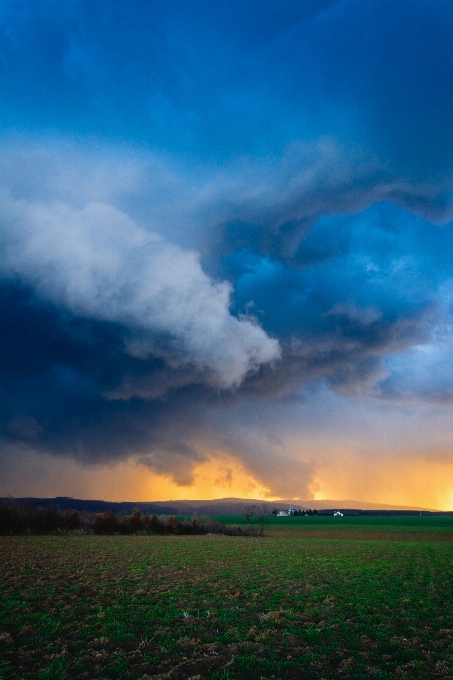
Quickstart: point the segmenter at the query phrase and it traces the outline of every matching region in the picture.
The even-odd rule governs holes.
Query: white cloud
[[[138,357],[159,356],[175,367],[190,366],[202,373],[202,380],[223,388],[238,386],[249,372],[256,371],[260,365],[279,359],[279,342],[270,338],[253,319],[233,317],[230,312],[231,286],[226,282],[215,283],[202,271],[198,255],[169,243],[159,235],[140,228],[125,213],[110,205],[91,201],[81,208],[75,208],[63,202],[45,202],[15,199],[7,192],[3,197],[4,217],[4,242],[3,273],[31,285],[40,296],[79,315],[122,324],[128,328],[127,352]]]

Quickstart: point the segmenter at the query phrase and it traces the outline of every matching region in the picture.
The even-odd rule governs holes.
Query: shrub
[[[142,516],[142,514],[139,508],[134,508],[131,517],[127,518],[125,521],[128,526],[131,533],[137,533],[142,530],[143,530],[144,526],[144,522]]]
[[[21,530],[22,526],[21,518],[17,508],[13,504],[11,500],[5,499],[0,506],[0,533],[5,535],[17,533]]]
[[[155,514],[151,517],[148,515],[144,516],[143,521],[143,527],[146,532],[150,534],[152,533],[163,534],[164,532],[164,526],[163,522],[159,520]]]
[[[62,513],[63,517],[63,525],[66,530],[73,531],[79,529],[81,526],[81,520],[80,515],[78,510],[67,510]]]
[[[93,525],[93,529],[94,533],[99,534],[112,534],[116,531],[117,527],[117,519],[111,510],[106,510],[105,512],[96,515]]]
[[[171,516],[169,517],[168,517],[165,523],[165,529],[166,533],[171,534],[180,534],[184,532],[182,530],[183,528],[180,523],[175,516]]]
[[[48,533],[63,528],[63,517],[59,509],[54,506],[46,506],[44,507],[38,507],[34,512],[31,518],[31,524],[30,529],[35,532],[40,533]]]
[[[62,511],[56,506],[42,506],[34,509],[30,502],[25,502],[18,504],[14,504],[13,500],[7,499],[0,504],[0,533],[5,534],[15,534],[23,532],[44,533],[48,533],[56,531],[69,531],[79,529],[81,522],[78,510],[68,510]]]

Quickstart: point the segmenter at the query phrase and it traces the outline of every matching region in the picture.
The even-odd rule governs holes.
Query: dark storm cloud
[[[187,442],[193,432],[202,426],[203,414],[196,405],[199,400],[196,387],[189,388],[186,395],[183,390],[167,400],[151,399],[116,399],[104,396],[126,379],[146,379],[148,390],[155,384],[157,391],[162,390],[166,372],[170,374],[168,382],[183,385],[191,379],[179,379],[158,358],[145,361],[133,358],[124,351],[124,329],[117,325],[73,316],[37,299],[30,290],[18,285],[4,283],[2,287],[2,318],[9,320],[2,335],[3,387],[7,398],[3,402],[2,414],[5,442],[22,441],[36,448],[62,455],[72,455],[84,462],[105,462],[119,459],[126,454],[147,454],[157,469],[165,467],[167,458],[171,457],[170,467],[176,478],[187,477],[187,470],[201,457]],[[171,420],[177,412],[177,422]]]
[[[3,417],[5,438],[56,453],[74,455],[88,462],[114,460],[126,454],[138,455],[156,470],[172,473],[178,481],[190,480],[190,468],[203,458],[199,451],[208,440],[246,458],[250,467],[254,466],[253,446],[241,430],[233,437],[231,427],[217,431],[214,410],[233,410],[244,399],[271,400],[298,392],[311,381],[325,380],[331,389],[347,394],[364,394],[378,383],[381,397],[388,372],[384,357],[432,340],[433,329],[445,324],[449,312],[442,298],[442,287],[448,281],[452,234],[451,226],[440,227],[388,203],[354,214],[318,219],[298,245],[298,268],[290,268],[292,258],[270,257],[245,248],[221,260],[222,278],[233,284],[236,317],[228,309],[228,286],[217,304],[217,290],[190,253],[174,247],[135,225],[125,212],[105,203],[74,209],[90,196],[89,182],[68,193],[48,171],[44,190],[40,183],[24,184],[22,172],[8,174],[20,178],[9,190],[5,205],[4,318],[11,319],[5,338],[7,408]],[[187,221],[202,220],[217,201],[220,214],[229,184],[215,194],[202,185],[187,214]],[[113,204],[124,201],[110,182],[98,172],[98,192]],[[172,190],[183,222],[182,204],[187,192],[182,181],[176,181]],[[144,181],[140,171],[131,172],[131,195]],[[230,332],[218,331],[225,322],[239,328],[238,346]],[[186,342],[191,333],[202,340],[181,350],[177,335]],[[71,153],[64,165],[61,152],[57,175],[65,166],[71,175]],[[258,442],[254,434],[255,450],[262,453],[271,442]],[[188,311],[195,308],[193,326],[184,326]],[[194,305],[201,290],[206,296],[201,305]],[[249,175],[242,183],[253,194]],[[165,276],[165,293],[160,293],[160,277]],[[167,336],[155,333],[166,322]],[[279,338],[281,355],[276,354],[276,342],[269,338]],[[83,161],[88,168],[97,162],[92,157]],[[244,237],[256,228],[243,226]],[[183,276],[189,270],[189,289]],[[197,291],[190,292],[194,277]],[[210,343],[218,354],[211,357]],[[226,209],[231,210],[232,193]]]
[[[284,443],[247,434],[236,414],[242,403],[296,398],[313,383],[347,395],[372,395],[380,400],[446,403],[451,399],[452,290],[453,146],[453,5],[445,0],[306,2],[131,2],[31,2],[21,0],[2,4],[4,123],[17,129],[4,137],[2,298],[5,311],[3,441],[95,462],[137,455],[155,470],[172,473],[179,482],[190,480],[190,469],[210,447],[228,450],[258,469],[257,457],[273,449],[274,478],[284,458]]]
[[[447,352],[451,338],[451,271],[450,254],[453,248],[453,233],[451,223],[441,228],[389,204],[378,204],[353,216],[331,217],[319,220],[299,246],[300,259],[306,263],[303,269],[292,269],[280,262],[245,250],[224,261],[225,266],[235,278],[236,302],[239,310],[253,299],[252,312],[265,321],[266,329],[281,340],[282,358],[277,376],[264,370],[247,383],[262,392],[277,390],[278,383],[284,392],[291,383],[295,388],[308,379],[323,378],[335,389],[351,394],[363,392],[388,375],[392,362],[386,363],[386,357],[419,345],[438,347],[440,352]],[[411,384],[416,392],[423,392],[420,380]],[[396,382],[402,379],[402,373],[411,373],[408,361]],[[390,390],[380,393],[390,398]],[[442,379],[444,386],[450,381]]]
[[[284,69],[286,75],[281,86],[284,94],[310,121],[311,133],[323,134],[327,129],[338,138],[355,142],[375,152],[382,162],[386,162],[397,176],[421,180],[428,176],[438,178],[452,171],[453,132],[449,123],[453,108],[453,91],[449,84],[453,81],[453,45],[451,39],[453,5],[447,0],[401,0],[394,2],[383,0],[351,0],[334,5],[331,10],[317,17],[309,24],[298,24],[286,35],[279,39],[274,54],[279,72]]]
[[[451,38],[453,10],[450,0],[375,0],[256,2],[167,2],[95,3],[86,1],[59,3],[45,1],[11,0],[2,3],[3,43],[3,115],[6,124],[33,129],[58,129],[150,143],[153,147],[190,158],[222,161],[244,155],[261,155],[275,152],[297,140],[310,141],[326,134],[351,147],[362,148],[388,166],[396,178],[439,179],[452,172],[453,50]]]
[[[319,0],[301,3],[291,0],[277,4],[257,1],[220,3],[198,0],[193,6],[179,0],[162,3],[135,1],[127,5],[114,1],[106,5],[85,0],[56,4],[47,0],[19,0],[2,4],[3,52],[6,65],[4,76],[9,96],[4,112],[8,124],[21,125],[28,129],[43,126],[87,133],[94,130],[104,135],[144,141],[167,151],[200,155],[209,158],[264,150],[260,134],[269,122],[269,114],[259,115],[259,129],[252,134],[250,124],[257,120],[257,102],[269,104],[260,64],[270,43],[300,22],[308,21],[334,3],[328,0]],[[281,145],[278,127],[270,136]]]
[[[297,267],[309,264],[307,249],[301,245],[310,229],[320,218],[331,215],[348,215],[362,210],[375,203],[387,201],[410,210],[440,225],[453,218],[453,182],[451,178],[435,181],[427,178],[422,182],[412,182],[404,178],[396,178],[388,168],[361,153],[340,146],[331,139],[324,138],[308,144],[294,144],[279,157],[270,157],[236,168],[234,175],[221,175],[208,184],[203,194],[205,205],[200,207],[202,218],[217,238],[216,252],[230,252],[246,247],[258,252],[280,258]]]

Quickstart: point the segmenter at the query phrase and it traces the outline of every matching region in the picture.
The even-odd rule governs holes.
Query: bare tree
[[[267,524],[268,520],[268,512],[266,507],[264,504],[259,507],[257,507],[257,513],[258,517],[257,518],[259,526],[259,532],[260,536],[262,536],[264,532],[265,525]]]
[[[253,504],[254,505],[247,506],[244,511],[243,516],[246,522],[246,523],[250,523],[250,521],[253,515],[256,514],[258,509],[257,505]]]

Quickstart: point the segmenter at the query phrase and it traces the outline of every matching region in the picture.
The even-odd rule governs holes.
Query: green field
[[[304,537],[337,538],[345,538],[404,540],[453,540],[453,516],[351,516],[335,517],[331,516],[281,517],[270,515],[265,518],[264,532],[268,536],[299,535]],[[226,524],[236,523],[244,526],[246,520],[241,516],[222,516],[217,519]],[[259,521],[256,517],[252,517],[251,521],[254,525]]]
[[[1,589],[0,608],[0,677],[5,679],[84,678],[167,679],[304,678],[308,679],[359,678],[453,678],[453,544],[451,523],[437,521],[444,518],[395,518],[341,518],[343,529],[328,528],[334,518],[279,518],[267,528],[276,535],[260,538],[213,536],[37,536],[0,538]],[[393,540],[350,540],[330,538],[331,531],[367,532],[370,539],[383,530],[393,535]],[[328,538],[306,538],[311,526]],[[431,535],[434,540],[420,540],[420,535]]]

